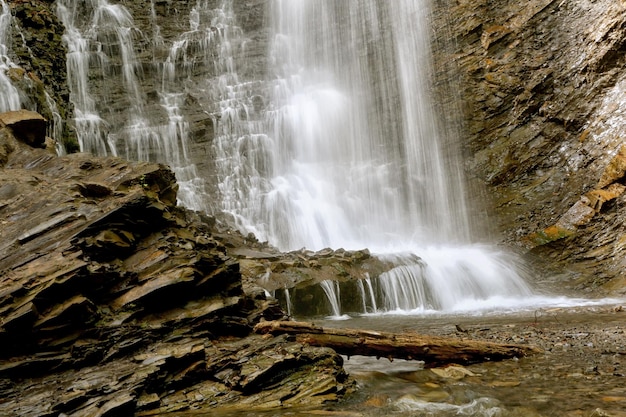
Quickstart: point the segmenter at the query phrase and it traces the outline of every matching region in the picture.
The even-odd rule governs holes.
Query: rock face
[[[622,148],[625,135],[625,107],[623,96],[626,85],[625,59],[626,43],[626,4],[622,1],[601,0],[568,2],[547,0],[520,2],[506,0],[496,1],[437,1],[439,10],[447,12],[436,16],[442,28],[437,44],[446,46],[437,53],[439,71],[458,92],[444,101],[463,109],[461,134],[468,153],[467,170],[485,184],[492,212],[506,241],[522,248],[543,272],[563,273],[572,287],[625,293],[623,208],[625,200]],[[460,70],[461,77],[453,81],[449,74]],[[448,69],[453,61],[454,71]]]
[[[0,114],[0,126],[9,128],[15,136],[20,138],[24,142],[34,147],[45,147],[47,121],[38,113],[26,110],[18,110],[20,111],[7,112]]]
[[[56,16],[56,3],[48,0],[16,0],[7,2],[10,8],[12,17],[11,36],[7,39],[12,42],[6,46],[16,67],[12,67],[7,74],[21,93],[24,107],[42,114],[50,123],[50,135],[60,142],[67,151],[72,152],[77,151],[75,134],[67,122],[71,118],[72,108],[69,98],[66,70],[66,50],[61,39],[65,29]]]
[[[3,347],[0,356],[0,414],[28,416],[57,415],[152,415],[175,410],[223,407],[271,407],[317,403],[336,399],[352,389],[352,382],[343,371],[341,357],[331,350],[306,347],[285,338],[256,336],[251,330],[258,321],[283,317],[282,309],[253,288],[244,292],[238,263],[226,253],[226,246],[211,219],[176,207],[176,183],[173,173],[162,164],[132,163],[115,158],[96,159],[83,153],[60,157],[17,141],[8,128],[0,128],[0,147],[3,151],[0,170],[0,343]]]

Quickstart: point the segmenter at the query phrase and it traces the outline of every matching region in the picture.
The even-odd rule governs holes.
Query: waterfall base
[[[613,303],[615,299],[585,299],[551,295],[547,290],[533,288],[531,273],[525,270],[507,253],[485,246],[445,247],[416,249],[422,256],[413,254],[373,255],[368,250],[354,251],[324,249],[317,252],[303,250],[283,253],[249,237],[241,239],[239,248],[230,249],[229,254],[239,259],[249,291],[264,291],[276,297],[290,316],[302,318],[323,317],[342,319],[359,316],[396,315],[475,315],[513,313],[517,311]],[[255,249],[242,249],[245,245]]]

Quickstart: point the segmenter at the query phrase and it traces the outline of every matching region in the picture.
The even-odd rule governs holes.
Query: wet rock
[[[314,404],[337,400],[353,389],[353,381],[343,372],[341,358],[331,350],[307,347],[283,338],[262,338],[252,333],[253,326],[263,319],[283,318],[284,312],[261,292],[246,292],[238,262],[227,254],[226,246],[235,248],[239,234],[219,234],[213,222],[203,222],[204,216],[177,207],[175,175],[165,166],[143,162],[133,163],[116,158],[94,158],[83,153],[60,157],[17,141],[6,126],[0,130],[0,149],[7,149],[5,166],[0,171],[0,271],[0,345],[0,379],[11,379],[11,385],[0,384],[0,414],[29,416],[52,415],[156,415],[184,409],[209,409],[240,404],[246,408]],[[237,236],[228,242],[224,237]]]
[[[67,83],[66,48],[62,39],[64,28],[57,18],[55,3],[43,0],[8,1],[13,20],[7,45],[12,59],[15,65],[8,74],[21,93],[25,108],[41,113],[53,126],[51,130],[64,149],[70,152],[78,151],[75,133],[66,121],[70,118],[72,110]]]
[[[0,113],[0,126],[4,126],[9,127],[17,138],[28,145],[35,147],[45,147],[45,138],[47,125],[47,121],[38,112],[23,110],[10,112]]]
[[[247,293],[270,293],[277,298],[283,308],[293,315],[310,316],[328,315],[334,313],[328,309],[327,296],[320,284],[325,281],[335,283],[343,296],[341,302],[343,309],[352,312],[363,312],[363,300],[360,296],[364,279],[377,279],[397,265],[391,260],[373,256],[367,249],[354,251],[325,249],[318,251],[299,250],[286,253],[279,253],[273,248],[261,245],[254,250],[240,248],[246,244],[241,240],[236,246],[227,249],[228,254],[239,260],[245,288]],[[419,263],[417,256],[415,262]]]
[[[477,204],[492,200],[487,210],[497,216],[492,223],[504,234],[506,243],[532,248],[528,258],[539,265],[539,272],[581,277],[578,284],[596,288],[622,277],[623,234],[620,230],[624,217],[619,190],[606,188],[613,184],[624,185],[623,146],[624,131],[623,94],[626,77],[623,52],[626,41],[626,5],[608,0],[579,3],[537,0],[522,3],[505,0],[496,2],[437,2],[434,13],[435,27],[451,29],[435,33],[435,59],[442,115],[454,107],[462,109],[461,136],[468,152],[467,167],[480,180],[474,183]],[[601,249],[602,262],[596,259]]]
[[[626,173],[626,145],[622,145],[619,149],[618,153],[613,157],[602,173],[599,181],[597,187],[599,188],[603,188],[623,178]]]
[[[447,367],[439,368],[431,368],[430,371],[436,375],[441,378],[446,379],[460,380],[468,376],[472,376],[473,377],[478,375],[469,370],[462,366],[458,365],[452,365]]]

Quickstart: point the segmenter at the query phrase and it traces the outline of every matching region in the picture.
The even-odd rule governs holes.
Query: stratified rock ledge
[[[173,411],[222,408],[266,408],[318,404],[336,400],[353,389],[353,381],[344,373],[341,357],[329,349],[303,346],[283,336],[271,337],[253,334],[253,326],[263,319],[282,319],[283,313],[275,301],[267,300],[262,291],[244,292],[238,263],[227,254],[222,232],[219,238],[212,219],[176,207],[176,178],[166,166],[150,163],[132,163],[115,158],[96,158],[82,153],[60,157],[36,147],[40,141],[19,142],[9,128],[3,126],[0,130],[0,372],[0,415],[47,416],[161,415]]]

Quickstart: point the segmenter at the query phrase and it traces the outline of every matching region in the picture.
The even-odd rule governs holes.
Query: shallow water
[[[425,416],[442,417],[455,416],[498,417],[550,417],[554,416],[577,417],[626,417],[626,313],[617,305],[543,308],[508,314],[487,314],[470,316],[454,315],[435,317],[399,316],[359,317],[346,320],[320,320],[314,322],[322,326],[381,330],[397,332],[406,331],[509,343],[528,343],[542,348],[544,352],[530,357],[454,368],[444,371],[424,369],[421,362],[360,357],[345,358],[345,368],[359,383],[358,393],[338,404],[331,404],[321,409],[298,410],[292,409],[221,414],[212,412],[212,416],[234,417],[265,416],[291,416],[402,417]],[[458,332],[456,325],[466,331]]]
[[[616,413],[626,408],[626,382],[620,368],[626,344],[624,329],[626,315],[599,314],[597,308],[575,309],[569,312],[559,310],[530,312],[508,316],[476,317],[454,322],[467,329],[479,329],[468,333],[474,338],[477,331],[485,339],[493,337],[494,341],[539,344],[547,352],[528,358],[469,366],[463,369],[475,374],[458,379],[441,377],[428,370],[408,370],[405,364],[387,363],[385,373],[391,381],[397,381],[407,392],[390,390],[387,394],[386,406],[379,409],[385,413],[371,415],[429,415],[438,416],[457,415],[482,416],[590,416],[599,409]],[[440,318],[425,325],[396,322],[394,331],[411,329],[427,333],[457,334],[448,318]],[[368,367],[351,360],[346,362],[346,369],[364,383],[370,393],[381,393],[380,381]]]

